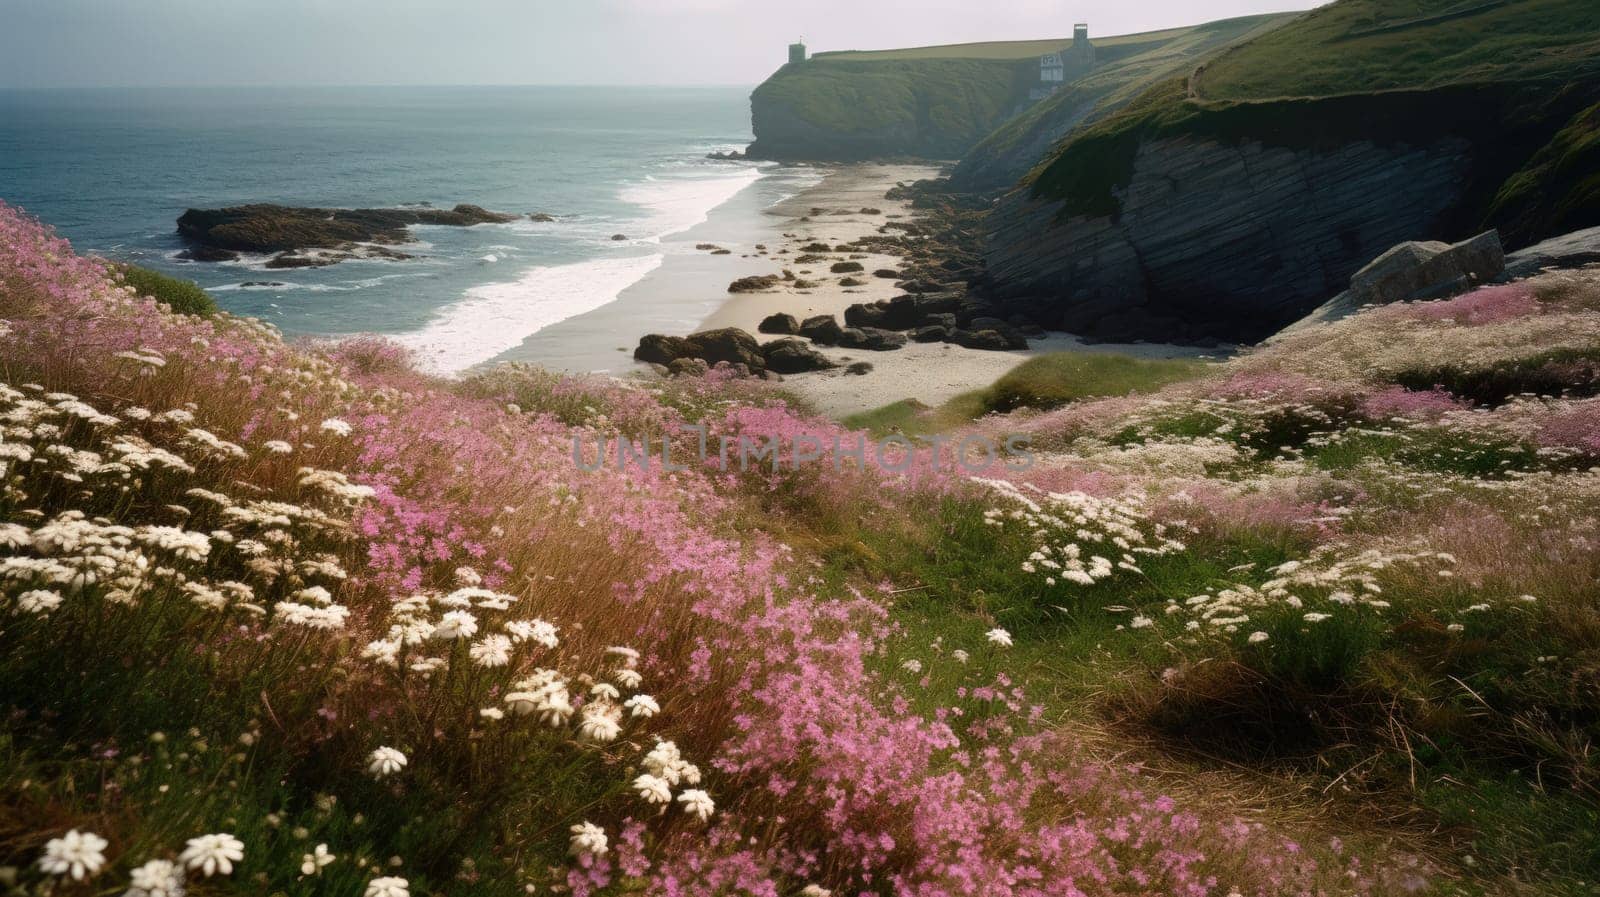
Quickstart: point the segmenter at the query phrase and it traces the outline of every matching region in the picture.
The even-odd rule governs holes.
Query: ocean
[[[76,248],[195,280],[229,312],[262,318],[291,335],[387,334],[416,350],[425,367],[448,374],[497,358],[540,332],[560,351],[523,348],[521,357],[558,367],[603,370],[627,366],[616,350],[639,335],[574,326],[571,339],[551,339],[551,327],[601,310],[672,257],[698,251],[682,237],[725,206],[748,218],[818,180],[811,171],[706,159],[709,152],[741,148],[750,140],[748,90],[735,88],[399,87],[393,88],[0,90],[0,198],[55,226]],[[556,215],[554,223],[517,222],[468,228],[415,227],[411,261],[354,260],[319,269],[265,270],[263,257],[223,263],[183,262],[174,220],[186,209],[252,202],[333,207],[476,204],[495,211]],[[662,329],[688,331],[715,298],[696,295],[643,316]],[[723,222],[721,235],[737,238],[745,223]]]

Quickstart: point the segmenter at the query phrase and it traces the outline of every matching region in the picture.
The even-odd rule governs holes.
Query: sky
[[[600,85],[753,85],[763,80],[786,59],[786,44],[803,37],[812,50],[871,49],[991,40],[1038,39],[1070,35],[1074,22],[1088,22],[1093,36],[1128,33],[1264,12],[1311,8],[1320,0],[269,0],[0,0],[0,87],[343,85],[595,84]]]

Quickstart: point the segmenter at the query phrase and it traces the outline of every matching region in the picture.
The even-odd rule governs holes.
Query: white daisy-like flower
[[[45,873],[58,876],[68,876],[78,882],[100,871],[105,862],[104,850],[109,845],[106,839],[94,833],[72,829],[60,837],[51,839],[47,842],[38,864]]]
[[[476,618],[469,612],[461,610],[445,612],[431,634],[433,638],[443,640],[471,638],[478,631],[478,624]]]
[[[1330,619],[1331,615],[1326,613],[1316,612],[1309,612],[1303,615],[1303,619],[1307,622],[1316,623]]]
[[[656,699],[649,695],[639,694],[631,697],[624,703],[624,707],[629,711],[631,716],[642,719],[653,717],[660,713],[660,707]]]
[[[399,773],[409,763],[407,758],[401,751],[385,746],[380,746],[369,755],[368,772],[378,779]]]
[[[338,418],[329,418],[321,422],[320,429],[326,432],[332,433],[337,436],[346,437],[350,435],[353,430],[352,426],[347,422]]]
[[[601,827],[586,821],[570,827],[570,852],[575,855],[603,856],[609,851],[609,844],[607,835]]]
[[[277,454],[288,454],[293,452],[293,446],[288,442],[281,440],[271,440],[263,444],[263,448],[272,453]]]
[[[1261,643],[1269,640],[1270,636],[1264,631],[1254,631],[1247,638],[1248,643],[1253,644]]]
[[[832,897],[832,891],[816,884],[808,884],[800,893],[800,897]]]
[[[954,649],[951,656],[960,663],[964,664],[968,662],[970,656],[969,653],[961,649]]]
[[[614,685],[604,682],[598,682],[591,687],[589,692],[591,697],[599,701],[615,701],[620,699],[620,692]]]
[[[637,670],[629,668],[620,668],[611,672],[612,678],[619,686],[630,690],[638,688],[642,683],[643,677]]]
[[[1130,628],[1135,629],[1147,628],[1153,626],[1154,622],[1152,618],[1142,615],[1136,615],[1130,622]]]
[[[694,816],[702,822],[708,821],[715,811],[715,805],[708,793],[700,789],[686,789],[678,797],[678,801],[686,812]]]
[[[920,674],[923,669],[922,663],[918,660],[913,658],[905,661],[900,665],[902,669],[913,674]]]
[[[988,642],[1002,648],[1008,648],[1013,646],[1013,640],[1011,634],[1003,628],[996,628],[989,630],[986,634],[986,638]]]
[[[401,877],[390,876],[377,878],[368,883],[364,893],[364,897],[410,897],[408,880]]]
[[[648,773],[644,773],[635,778],[632,787],[647,804],[663,806],[671,802],[672,797],[670,786],[664,779]]]
[[[303,855],[301,867],[302,874],[308,876],[320,874],[321,869],[335,861],[337,857],[329,851],[326,843],[319,843],[312,852]]]
[[[599,702],[584,705],[578,725],[578,736],[583,740],[599,744],[607,743],[616,739],[621,734],[620,712],[616,705]]]
[[[17,597],[17,609],[30,614],[47,615],[61,605],[64,599],[59,593],[53,591],[36,589],[25,592]]]
[[[511,660],[512,641],[504,635],[491,634],[472,644],[469,650],[469,656],[474,663],[484,668],[496,668],[506,666]]]
[[[481,718],[492,721],[498,721],[504,719],[505,713],[501,709],[492,707],[480,708],[479,714]]]
[[[233,870],[233,863],[242,861],[244,853],[244,843],[228,833],[213,833],[188,840],[179,858],[186,868],[200,871],[207,877],[217,874],[229,875]]]
[[[130,874],[130,887],[123,897],[183,897],[185,891],[182,870],[174,862],[155,858],[132,870]]]
[[[506,622],[503,627],[516,643],[531,641],[548,649],[556,648],[559,643],[557,627],[543,620],[534,619],[532,620],[515,620]]]

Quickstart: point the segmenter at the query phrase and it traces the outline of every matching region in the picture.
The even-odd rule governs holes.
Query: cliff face
[[[936,159],[955,159],[1012,114],[1026,93],[1028,66],[1019,61],[986,59],[836,60],[820,57],[803,63],[787,65],[753,92],[751,101],[754,142],[748,150],[751,157],[784,160],[855,161],[876,158],[913,157]],[[1037,62],[1031,64],[1037,78]]]
[[[1064,329],[1110,337],[1164,338],[1202,335],[1249,340],[1269,334],[1344,287],[1352,273],[1397,242],[1437,231],[1458,198],[1454,186],[1466,178],[1471,164],[1470,143],[1449,136],[1427,144],[1385,146],[1357,141],[1330,151],[1294,150],[1248,142],[1233,145],[1183,138],[1152,141],[1139,148],[1117,217],[1074,216],[1058,222],[1061,203],[1014,194],[992,214],[987,261],[995,295],[1035,311],[1044,310]]]
[[[986,246],[987,292],[1067,330],[1108,338],[1178,339],[1200,336],[1249,341],[1268,335],[1344,289],[1351,274],[1396,243],[1408,240],[1456,240],[1497,225],[1512,247],[1543,239],[1558,225],[1552,216],[1508,220],[1493,213],[1508,178],[1533,176],[1523,170],[1600,94],[1600,82],[1457,85],[1439,89],[1244,103],[1211,103],[1187,98],[1185,81],[1176,80],[1146,93],[1120,113],[1076,134],[991,212]],[[1533,196],[1549,192],[1558,182],[1548,179],[1520,188]]]

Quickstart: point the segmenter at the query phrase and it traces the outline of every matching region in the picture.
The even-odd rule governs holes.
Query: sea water
[[[691,228],[738,195],[744,208],[775,203],[808,183],[806,173],[706,158],[709,152],[739,148],[749,141],[748,90],[738,88],[376,87],[371,88],[0,90],[0,198],[54,226],[79,249],[196,280],[229,312],[262,318],[291,335],[386,334],[416,350],[428,368],[449,373],[494,358],[551,325],[602,308],[684,246],[663,239]],[[414,227],[409,261],[354,260],[319,269],[267,270],[264,255],[223,263],[184,262],[174,221],[187,207],[210,208],[254,202],[326,207],[448,206],[463,202],[525,217],[508,224],[470,227]],[[638,334],[600,334],[588,358]],[[532,222],[529,212],[555,216],[555,222]]]

